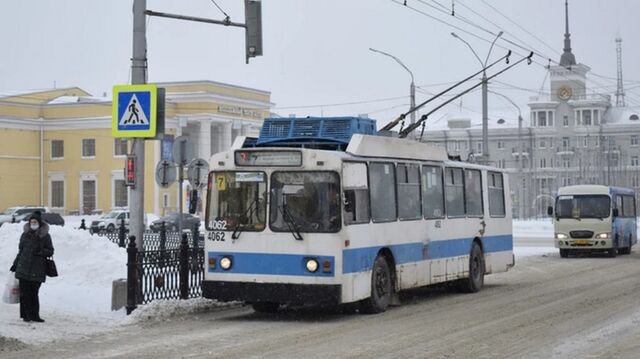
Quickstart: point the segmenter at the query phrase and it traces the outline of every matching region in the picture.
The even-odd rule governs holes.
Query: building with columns
[[[631,187],[640,193],[640,107],[613,107],[610,95],[590,91],[587,82],[590,69],[587,65],[577,62],[571,48],[567,5],[563,52],[557,66],[548,66],[549,83],[548,94],[530,97],[529,114],[522,121],[518,121],[516,108],[509,114],[490,114],[489,127],[489,164],[506,169],[510,172],[510,185],[513,202],[513,218],[526,218],[546,216],[546,208],[553,203],[553,199],[559,187],[578,184],[598,184]],[[473,161],[475,157],[482,154],[482,131],[480,121],[463,116],[453,116],[425,131],[424,140],[447,148],[449,153]]]
[[[130,141],[113,138],[111,134],[111,99],[107,97],[95,97],[79,88],[67,88],[0,95],[0,209],[24,205],[44,205],[53,211],[65,214],[87,214],[127,208],[129,203],[128,188],[124,186],[124,161],[130,150]],[[264,118],[270,116],[270,92],[211,81],[191,81],[186,82],[156,83],[166,89],[166,113],[165,134],[163,140],[147,140],[145,155],[145,212],[160,215],[177,210],[178,185],[163,190],[155,182],[155,166],[161,159],[171,157],[170,145],[176,136],[187,135],[194,144],[195,156],[208,160],[213,153],[229,148],[236,135],[258,135]]]

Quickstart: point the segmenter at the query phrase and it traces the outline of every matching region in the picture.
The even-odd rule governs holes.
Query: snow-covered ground
[[[93,334],[121,325],[143,320],[159,320],[178,313],[206,311],[221,305],[201,298],[185,301],[159,301],[140,307],[130,316],[126,316],[124,309],[111,312],[111,289],[113,280],[126,277],[126,252],[104,238],[90,235],[88,231],[77,230],[83,217],[88,224],[97,216],[66,216],[64,227],[51,226],[51,234],[55,250],[55,258],[60,276],[56,278],[50,278],[42,285],[40,293],[41,315],[47,321],[43,323],[25,323],[19,319],[19,305],[10,305],[0,302],[0,336],[15,338],[27,343],[38,343]],[[534,256],[555,252],[551,240],[553,231],[551,221],[515,221],[514,226],[514,238],[525,238],[527,246],[519,246],[516,239],[514,251],[516,257]],[[19,238],[24,226],[20,224],[7,224],[0,227],[0,280],[2,280],[2,290],[9,274],[8,270],[17,252]]]

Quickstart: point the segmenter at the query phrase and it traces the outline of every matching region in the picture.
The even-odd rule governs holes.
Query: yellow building
[[[104,212],[128,207],[128,189],[124,185],[124,164],[126,155],[130,150],[130,141],[113,138],[111,134],[111,98],[93,96],[79,88],[67,88],[0,96],[0,210],[11,206],[34,205],[47,206],[52,211],[64,214],[86,214]],[[155,182],[154,170],[157,163],[171,152],[166,150],[175,136],[187,135],[194,143],[196,157],[208,160],[212,153],[228,149],[236,136],[257,135],[263,119],[270,114],[270,92],[209,81],[157,83],[166,90],[165,140],[147,140],[145,156],[145,212],[162,215],[177,208],[178,189],[175,184],[167,189],[160,188]]]

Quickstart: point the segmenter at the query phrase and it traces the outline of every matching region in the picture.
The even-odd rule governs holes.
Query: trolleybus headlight
[[[566,234],[562,233],[556,233],[555,235],[556,239],[566,239],[569,237]]]
[[[596,239],[609,239],[610,237],[610,233],[606,232],[608,233],[601,233],[596,236]]]
[[[226,270],[230,269],[232,265],[232,261],[230,257],[226,257],[226,256],[222,258],[221,258],[219,262],[221,268],[225,270]]]
[[[317,271],[319,266],[318,262],[314,259],[308,259],[306,263],[306,267],[309,272],[315,272]]]

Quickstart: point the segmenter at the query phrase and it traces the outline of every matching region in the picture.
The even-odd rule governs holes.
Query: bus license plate
[[[576,240],[573,242],[577,245],[587,245],[591,244],[589,240]]]

